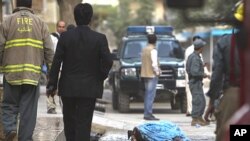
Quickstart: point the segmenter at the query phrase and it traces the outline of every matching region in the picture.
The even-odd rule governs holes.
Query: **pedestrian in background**
[[[65,31],[66,31],[66,25],[65,21],[61,20],[59,20],[58,22],[57,20],[56,27],[56,31],[51,33],[51,37],[54,45],[54,52],[56,49],[56,47],[61,34],[62,33]]]
[[[241,64],[239,54],[240,56],[240,48],[239,44],[241,44],[245,41],[239,39],[242,30],[243,24],[243,4],[241,0],[240,2],[236,4],[235,9],[232,13],[232,18],[234,29],[232,34],[227,34],[221,37],[217,42],[214,48],[213,53],[213,71],[211,79],[210,88],[207,94],[208,97],[210,98],[208,107],[206,111],[207,118],[214,112],[216,119],[216,141],[222,141],[225,133],[226,128],[229,128],[229,124],[228,126],[227,123],[239,107],[239,96],[240,98],[239,92],[240,88],[241,76],[240,71],[241,73],[240,66]],[[220,99],[219,103],[217,107],[215,107],[217,99]],[[223,93],[220,93],[222,89]],[[220,95],[223,94],[223,96]]]
[[[17,0],[16,5],[17,7],[10,16],[6,17],[0,27],[0,62],[4,76],[4,88],[2,108],[2,118],[4,129],[6,135],[5,140],[8,141],[12,141],[18,132],[18,141],[32,141],[33,132],[36,124],[38,99],[40,94],[39,89],[39,80],[41,76],[42,66],[44,62],[50,66],[54,55],[53,49],[53,45],[47,25],[38,17],[34,13],[31,8],[32,4],[32,0]]]
[[[89,141],[90,139],[91,125],[95,106],[97,98],[102,98],[103,92],[103,82],[107,77],[113,63],[109,49],[107,39],[104,34],[93,31],[89,26],[93,14],[93,10],[91,5],[87,3],[80,3],[75,6],[74,11],[74,16],[77,27],[62,33],[59,39],[55,55],[49,76],[49,81],[47,87],[47,94],[53,96],[58,86],[58,94],[61,98],[63,105],[63,112],[64,130],[67,141]],[[60,70],[60,67],[63,62],[60,78],[58,84],[58,78]]]
[[[205,97],[203,90],[203,85],[202,81],[204,77],[205,79],[207,76],[204,72],[204,66],[200,55],[202,52],[206,44],[207,43],[200,39],[198,39],[193,42],[194,47],[194,51],[188,58],[186,65],[186,71],[188,75],[189,80],[188,82],[189,86],[192,96],[192,115],[191,113],[192,119],[191,126],[199,125],[204,126],[208,124],[203,118],[203,114],[206,106],[206,102]]]
[[[57,44],[60,36],[62,32],[63,33],[66,29],[66,23],[64,21],[60,20],[56,23],[56,32],[51,33],[51,37],[54,47],[54,53],[56,50]],[[49,95],[48,97],[47,95],[47,101],[46,99],[47,107],[47,113],[50,114],[54,114],[58,113],[56,111],[56,104],[54,96]]]
[[[191,116],[192,110],[192,95],[189,88],[188,79],[188,75],[186,71],[185,72],[186,87],[185,88],[187,100],[187,109],[186,116]],[[187,60],[190,54],[191,55],[194,51],[194,45],[192,44],[191,46],[187,47],[187,49],[185,51],[185,57],[184,59],[186,65],[187,61]],[[197,35],[193,37],[192,40],[193,42],[197,40],[204,40],[199,36]],[[205,73],[209,76],[210,75],[206,66],[204,65],[204,69]],[[204,61],[202,53],[200,53],[200,56],[203,63],[204,64]]]
[[[156,44],[157,38],[155,34],[150,34],[146,37],[148,38],[148,43],[146,47],[142,49],[142,54],[141,58],[142,62],[141,69],[141,76],[143,80],[143,82],[145,86],[144,105],[144,119],[147,120],[160,120],[154,116],[153,113],[153,109],[152,109],[156,93],[156,86],[158,82],[158,77],[161,73],[161,71],[159,67],[158,56],[158,52],[157,52],[155,44]]]

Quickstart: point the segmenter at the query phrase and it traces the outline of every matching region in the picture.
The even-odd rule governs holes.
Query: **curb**
[[[102,113],[95,110],[93,118],[92,127],[91,131],[98,134],[104,135],[107,131],[116,130],[129,130],[133,129],[133,125],[129,123],[120,121],[117,121],[104,117]],[[66,139],[64,134],[64,130],[62,130],[57,136],[55,141],[66,141]]]

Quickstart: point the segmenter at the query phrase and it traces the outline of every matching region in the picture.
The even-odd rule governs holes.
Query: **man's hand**
[[[211,101],[210,99],[208,107],[205,113],[204,118],[207,122],[209,122],[211,117],[212,117],[212,116],[214,112],[214,105]]]
[[[56,89],[55,91],[53,86],[49,86],[46,90],[46,93],[47,97],[52,96],[50,97],[54,97],[55,94],[56,96]]]

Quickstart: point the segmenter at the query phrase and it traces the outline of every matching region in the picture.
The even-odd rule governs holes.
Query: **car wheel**
[[[118,108],[119,112],[124,113],[129,112],[130,98],[131,97],[127,94],[120,92],[118,94],[118,103],[119,101]]]
[[[179,95],[171,94],[170,100],[171,108],[172,110],[176,110],[180,108],[180,104],[179,101],[180,103],[178,96]]]
[[[112,92],[112,106],[114,110],[117,110],[118,108],[118,94],[114,89],[113,87]]]
[[[187,109],[187,100],[186,93],[179,93],[181,94],[177,94],[179,95],[180,105],[180,109],[181,113],[186,113]]]

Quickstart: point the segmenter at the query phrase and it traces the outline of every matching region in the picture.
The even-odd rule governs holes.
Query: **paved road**
[[[211,123],[210,125],[202,127],[194,127],[190,125],[191,123],[191,117],[186,117],[186,114],[181,114],[178,110],[174,111],[170,109],[170,104],[167,102],[163,103],[158,103],[154,104],[154,110],[155,116],[161,119],[161,120],[165,120],[173,122],[177,124],[186,134],[192,141],[214,141],[215,139],[214,131],[215,127],[215,123]],[[112,130],[107,133],[107,136],[105,136],[100,140],[103,141],[109,141],[110,139],[111,138],[116,137],[124,140],[127,136],[127,134],[126,130],[132,130],[134,126],[148,122],[148,121],[143,120],[143,104],[141,103],[134,103],[130,105],[132,108],[131,113],[122,114],[115,111],[111,108],[111,104],[108,104],[104,116],[109,120],[106,122],[111,121],[115,121],[118,123],[109,123],[111,124],[115,124],[117,128],[121,129],[125,129],[125,131],[123,130]],[[106,101],[111,102],[110,98],[112,94],[107,89],[104,98]],[[113,134],[113,136],[110,135]]]
[[[40,98],[39,96],[37,119],[36,127],[33,136],[33,140],[36,141],[55,141],[58,135],[62,132],[63,128],[63,125],[61,108],[60,108],[58,96],[54,97],[56,98],[57,108],[57,114],[47,114],[46,98],[45,91],[45,87],[43,86],[42,85],[40,90],[41,92]]]
[[[149,121],[143,120],[143,107],[142,103],[135,103],[131,105],[132,107],[131,113],[122,114],[117,112],[112,109],[110,101],[110,97],[111,95],[109,90],[105,90],[104,100],[110,103],[106,105],[106,112],[95,112],[93,120],[93,130],[101,133],[105,133],[103,137],[99,141],[127,141],[127,130],[132,130],[136,126],[144,123]],[[52,115],[46,113],[46,97],[44,93],[45,88],[41,86],[41,91],[42,93],[39,99],[39,103],[37,124],[34,135],[34,141],[64,141],[63,130],[63,126],[61,110],[59,104],[57,103],[57,110],[58,114]],[[210,125],[203,127],[196,127],[190,126],[191,121],[191,117],[186,117],[185,114],[182,114],[178,111],[174,111],[170,110],[170,105],[167,103],[159,103],[154,105],[155,116],[161,119],[161,120],[165,120],[173,122],[177,124],[185,133],[192,141],[214,141],[214,135],[215,123],[211,123]],[[56,101],[58,102],[58,97],[56,97]]]

